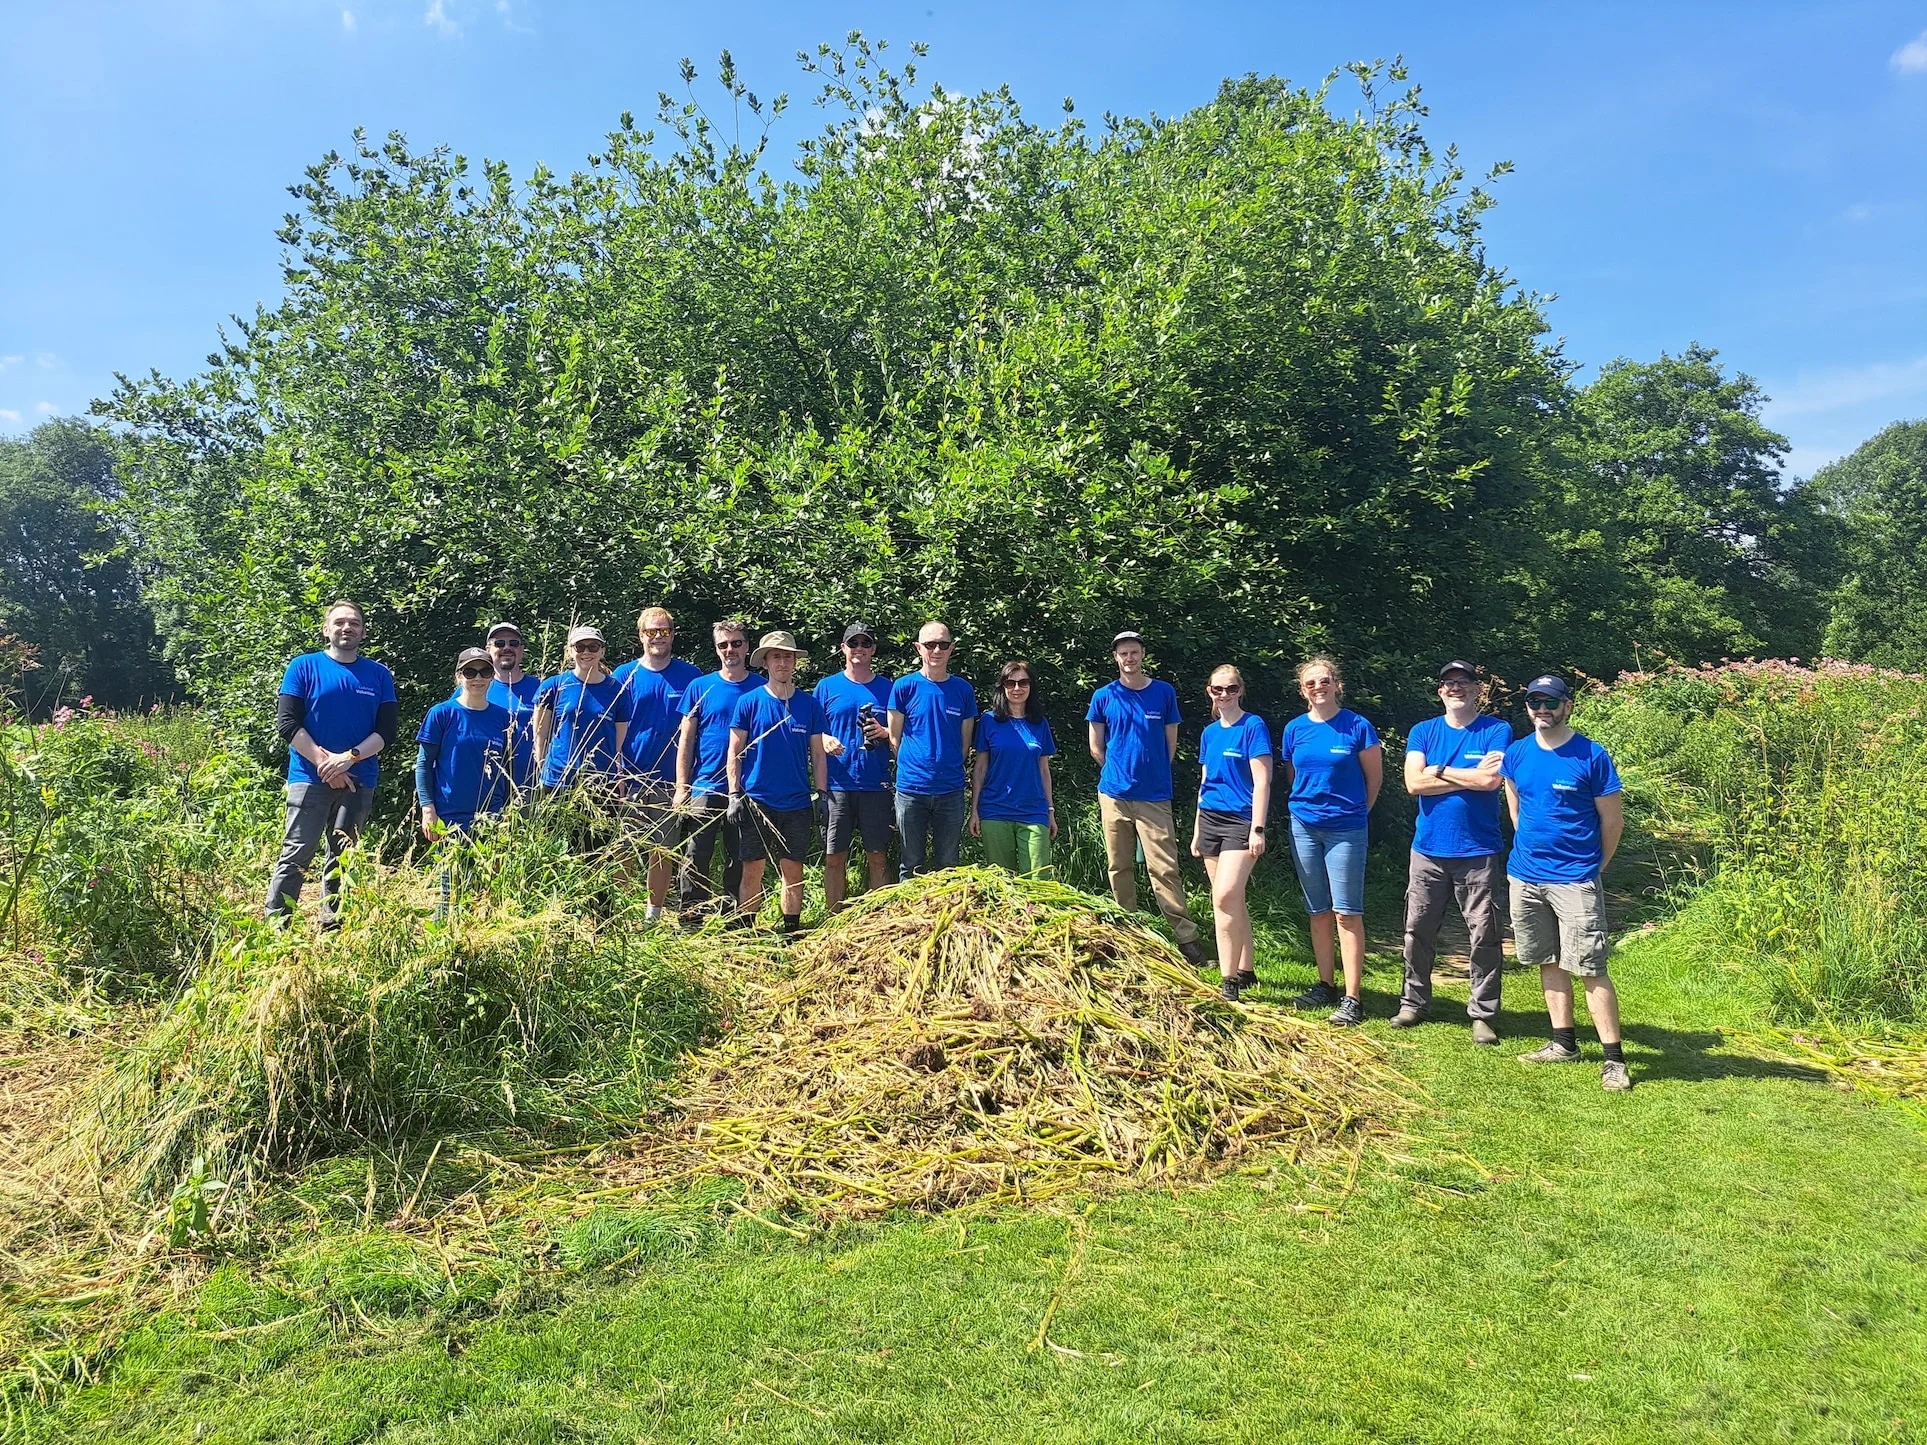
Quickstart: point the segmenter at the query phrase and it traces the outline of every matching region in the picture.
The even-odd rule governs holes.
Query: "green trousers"
[[[1052,846],[1047,826],[983,818],[980,822],[981,839],[987,859],[993,865],[1026,876],[1052,876]]]

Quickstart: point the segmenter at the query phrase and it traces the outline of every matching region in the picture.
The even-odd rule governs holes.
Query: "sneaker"
[[[1408,1005],[1403,1005],[1389,1022],[1391,1027],[1401,1029],[1409,1029],[1425,1021],[1427,1012]]]
[[[1238,977],[1226,977],[1221,980],[1221,994],[1226,1001],[1239,1002],[1242,987]]]
[[[1293,1007],[1309,1009],[1331,1006],[1339,1000],[1340,994],[1332,983],[1319,981],[1290,1001]]]
[[[1494,1028],[1485,1020],[1478,1019],[1471,1022],[1471,1034],[1473,1044],[1479,1046],[1496,1046],[1500,1041],[1499,1036]]]
[[[1363,1022],[1365,1016],[1361,1000],[1355,997],[1347,996],[1340,1002],[1335,1010],[1329,1015],[1328,1022],[1338,1026],[1353,1026]]]
[[[1628,1091],[1634,1086],[1628,1067],[1623,1060],[1607,1060],[1602,1067],[1602,1087],[1608,1091]]]
[[[1249,989],[1257,987],[1259,980],[1255,972],[1251,970],[1243,970],[1233,976],[1241,989]]]
[[[1548,1041],[1544,1046],[1534,1051],[1517,1055],[1521,1062],[1540,1064],[1571,1064],[1580,1062],[1581,1054],[1577,1048],[1568,1049],[1562,1046],[1556,1041]]]
[[[1178,947],[1184,959],[1194,967],[1205,967],[1209,961],[1205,949],[1200,941],[1194,939],[1187,942],[1179,942]]]

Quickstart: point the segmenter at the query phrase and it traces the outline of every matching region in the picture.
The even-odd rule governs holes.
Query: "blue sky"
[[[1009,83],[1033,116],[1047,121],[1068,94],[1084,115],[1181,111],[1209,98],[1221,77],[1257,70],[1312,84],[1347,60],[1404,54],[1431,105],[1430,138],[1457,144],[1472,168],[1514,160],[1487,225],[1490,256],[1529,289],[1558,294],[1548,312],[1571,357],[1590,366],[1705,342],[1772,393],[1769,418],[1793,440],[1792,470],[1803,474],[1895,419],[1927,416],[1927,3],[1438,5],[920,3],[672,5],[570,0],[8,0],[0,49],[0,433],[85,408],[117,371],[195,372],[224,318],[278,296],[276,229],[303,168],[362,126],[509,162],[515,172],[578,167],[625,107],[647,117],[686,54],[708,71],[727,46],[759,94],[788,90],[804,123],[812,115],[793,53],[850,30],[933,47],[925,72],[955,90]]]

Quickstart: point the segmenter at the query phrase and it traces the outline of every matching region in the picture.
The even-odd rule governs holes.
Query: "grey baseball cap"
[[[485,641],[491,639],[499,633],[506,632],[515,633],[519,638],[522,634],[522,629],[516,624],[504,621],[499,621],[489,624],[485,631]]]

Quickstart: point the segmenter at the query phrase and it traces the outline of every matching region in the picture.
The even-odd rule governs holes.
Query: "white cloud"
[[[21,414],[15,410],[0,408],[0,420],[12,424],[18,424],[21,420]]]
[[[435,28],[445,37],[459,36],[461,32],[461,25],[447,14],[445,8],[445,0],[432,0],[424,16],[424,24]]]
[[[55,354],[50,352],[40,352],[35,354],[34,361],[41,370],[49,370],[58,369],[62,364],[59,357]]]
[[[1927,355],[1903,362],[1885,362],[1819,374],[1784,386],[1767,388],[1774,398],[1767,409],[1770,418],[1825,414],[1900,398],[1917,397],[1927,402]]]
[[[343,9],[340,16],[342,28],[347,32],[352,33],[356,30],[357,23],[354,11],[347,9]]]
[[[44,416],[53,416],[59,414],[60,408],[50,402],[43,400],[35,404],[34,410]]]
[[[1927,73],[1927,30],[1923,32],[1894,53],[1890,62],[1893,68],[1903,74],[1916,74]]]
[[[23,362],[24,356],[17,354],[0,356],[0,371],[4,371]]]

